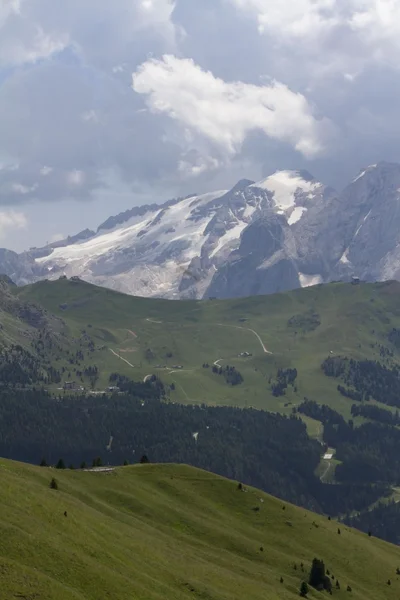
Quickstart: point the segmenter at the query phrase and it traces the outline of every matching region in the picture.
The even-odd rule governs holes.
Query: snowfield
[[[90,282],[134,295],[151,297],[180,298],[201,298],[205,295],[220,267],[228,262],[240,246],[243,232],[261,217],[272,214],[281,215],[287,227],[299,226],[312,206],[319,201],[324,186],[309,177],[304,178],[298,171],[280,171],[257,183],[242,180],[231,190],[221,190],[155,205],[135,209],[109,219],[90,237],[57,247],[45,249],[35,260],[37,267],[46,273],[47,278],[53,279],[63,276],[77,276]]]

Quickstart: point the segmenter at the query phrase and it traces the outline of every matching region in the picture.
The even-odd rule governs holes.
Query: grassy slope
[[[131,297],[81,282],[62,281],[42,282],[14,291],[22,298],[41,304],[67,321],[71,335],[78,337],[85,328],[99,345],[107,346],[94,354],[93,360],[103,371],[100,387],[106,385],[108,372],[116,370],[137,379],[156,371],[166,383],[175,383],[176,390],[171,397],[176,401],[249,406],[287,413],[306,396],[333,407],[349,418],[352,401],[342,397],[336,390],[337,382],[324,376],[320,368],[321,363],[331,352],[356,358],[379,358],[379,350],[370,346],[375,343],[390,346],[386,336],[392,327],[400,327],[400,283],[353,285],[345,284],[329,284],[272,296],[222,301],[189,301],[181,302]],[[286,397],[276,399],[271,395],[268,378],[276,376],[277,367],[296,367],[299,372],[297,394],[290,390]],[[202,368],[204,362],[212,363],[221,358],[221,364],[235,365],[244,376],[244,383],[234,388],[227,386],[223,379]],[[304,331],[288,326],[288,320],[295,315],[303,315],[311,309],[318,313],[322,324],[314,331]],[[273,355],[265,354],[258,339],[249,329],[256,331]],[[318,425],[309,421],[310,433],[319,436]],[[244,351],[252,352],[253,358],[239,358],[238,354]],[[112,354],[110,348],[132,364],[133,368]],[[184,371],[171,373],[175,364],[183,365]],[[168,369],[156,370],[158,364],[167,365]],[[67,310],[60,310],[60,304],[68,304]],[[149,358],[148,348],[154,356]]]
[[[187,467],[147,465],[120,468],[111,473],[59,472],[0,460],[0,599],[27,598],[74,600],[109,598],[114,600],[202,598],[207,600],[292,599],[297,598],[301,581],[306,577],[299,565],[303,561],[306,571],[315,556],[322,558],[341,584],[341,591],[333,593],[338,598],[348,598],[347,585],[351,585],[354,599],[387,599],[400,597],[400,580],[394,575],[400,563],[400,549],[341,526],[341,535],[337,534],[337,523],[289,505],[282,511],[282,502],[252,488],[245,493],[238,490],[236,483]],[[59,483],[59,491],[49,490],[49,480],[55,474]],[[319,594],[310,591],[309,598],[318,598]],[[390,577],[392,586],[385,585]]]

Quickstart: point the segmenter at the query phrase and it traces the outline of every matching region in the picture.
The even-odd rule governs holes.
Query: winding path
[[[109,348],[110,352],[118,358],[123,361],[130,366],[130,367],[135,368],[135,366],[129,362],[129,361],[122,357],[113,350],[114,349]]]
[[[248,328],[238,326],[223,324],[219,324],[218,322],[217,326],[228,327],[242,330],[247,331],[249,331],[255,335],[260,343],[264,353],[272,355],[272,351],[271,353],[265,346],[260,336],[255,330]]]

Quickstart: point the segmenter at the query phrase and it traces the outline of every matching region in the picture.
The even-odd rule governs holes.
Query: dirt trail
[[[230,325],[224,324],[217,324],[217,326],[228,327],[242,330],[247,331],[249,331],[255,335],[260,343],[264,353],[272,355],[273,353],[268,350],[265,346],[260,336],[256,331],[252,329],[239,326]]]
[[[332,467],[334,466],[331,460],[324,459],[326,463],[327,461],[327,465],[325,470],[323,474],[321,474],[320,478],[321,482],[323,482],[324,483],[327,476],[331,468]]]
[[[136,333],[131,330],[127,329],[128,333],[130,333],[133,337],[137,338],[138,337]]]
[[[135,368],[135,366],[129,362],[129,361],[122,357],[112,349],[110,348],[109,347],[110,352],[118,358],[123,361],[130,366],[130,367]]]
[[[162,324],[162,321],[158,321],[153,319],[147,318],[146,321],[157,324]]]

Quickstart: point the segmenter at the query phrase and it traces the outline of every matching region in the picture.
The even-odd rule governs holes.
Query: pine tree
[[[40,463],[40,467],[48,467],[48,466],[47,462],[45,458],[42,458],[41,462]]]
[[[307,583],[303,581],[300,587],[300,596],[302,597],[306,597],[309,591],[309,589]]]
[[[57,463],[55,468],[58,469],[64,469],[66,468],[65,465],[64,461],[61,457]]]
[[[312,564],[309,581],[309,583],[313,588],[318,589],[324,589],[325,585],[325,566],[323,561],[316,558],[314,558]]]
[[[55,478],[53,477],[51,480],[50,484],[50,488],[56,490],[58,490],[58,484]]]

